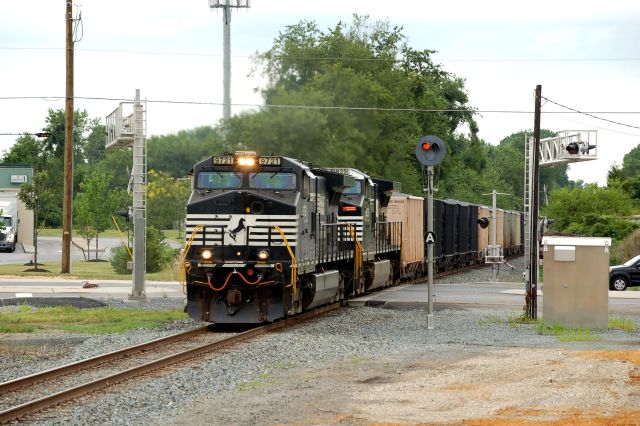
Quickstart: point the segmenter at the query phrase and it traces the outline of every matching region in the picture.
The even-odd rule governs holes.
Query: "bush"
[[[633,233],[623,240],[620,244],[616,246],[612,253],[611,259],[613,264],[619,264],[623,263],[639,254],[640,254],[640,229],[636,229]]]
[[[583,216],[580,222],[572,222],[564,231],[571,234],[598,237],[610,237],[615,241],[621,241],[634,231],[639,225],[617,217],[589,213]]]
[[[146,273],[159,272],[174,260],[177,254],[177,250],[170,248],[164,241],[165,237],[163,232],[153,227],[147,227],[146,264]],[[115,271],[120,274],[127,274],[131,272],[127,268],[127,262],[131,260],[125,245],[120,246],[112,249],[111,263]]]

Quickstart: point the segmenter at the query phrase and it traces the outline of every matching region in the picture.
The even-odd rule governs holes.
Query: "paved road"
[[[435,306],[454,304],[480,306],[502,306],[516,308],[522,308],[525,303],[523,285],[516,283],[497,283],[493,284],[481,283],[470,283],[466,284],[435,284]],[[427,284],[414,284],[394,287],[358,298],[350,302],[351,305],[374,304],[383,303],[392,305],[411,304],[427,305]],[[609,312],[624,313],[640,313],[640,291],[629,291],[619,292],[609,291]],[[544,292],[540,291],[538,295],[538,313],[542,315]]]
[[[56,262],[60,263],[62,255],[62,237],[38,237],[38,262]],[[0,264],[26,263],[32,261],[33,257],[33,252],[25,252],[22,244],[18,244],[14,253],[5,252],[0,252]],[[99,238],[99,249],[107,249],[99,258],[107,260],[111,257],[110,248],[121,245],[121,238]],[[84,260],[82,250],[76,247],[72,243],[71,250],[71,260]],[[95,247],[95,240],[92,240],[92,248]],[[92,257],[95,258],[95,251]]]

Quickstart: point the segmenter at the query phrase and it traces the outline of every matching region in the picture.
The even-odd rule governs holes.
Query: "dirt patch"
[[[434,353],[409,354],[377,359],[353,359],[319,368],[300,368],[259,372],[251,385],[220,393],[185,408],[190,416],[174,420],[174,424],[199,424],[213,421],[217,424],[357,425],[379,425],[436,424],[477,426],[492,425],[640,425],[640,386],[638,366],[638,351],[610,351],[580,352],[563,349],[512,348],[499,349],[453,346]]]

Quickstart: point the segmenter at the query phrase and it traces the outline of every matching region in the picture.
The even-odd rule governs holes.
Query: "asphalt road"
[[[62,256],[62,237],[46,237],[42,236],[38,238],[38,262],[56,262],[60,263]],[[32,261],[34,252],[25,252],[23,245],[19,243],[15,251],[11,253],[9,252],[0,252],[0,264],[26,263]],[[104,253],[98,258],[107,260],[111,258],[110,248],[120,246],[122,241],[118,238],[99,238],[99,249],[106,249]],[[71,244],[71,260],[85,260],[83,256],[83,251]],[[91,248],[95,248],[95,240],[92,240]],[[94,251],[91,258],[95,258],[95,253]]]

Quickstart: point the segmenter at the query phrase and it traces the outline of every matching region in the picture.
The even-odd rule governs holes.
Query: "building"
[[[8,165],[0,164],[0,200],[4,200],[5,204],[15,202],[17,209],[16,221],[18,224],[18,242],[24,244],[33,245],[34,223],[34,212],[26,209],[25,205],[21,201],[16,198],[21,184],[32,181],[33,175],[33,167],[26,165],[14,164]]]

